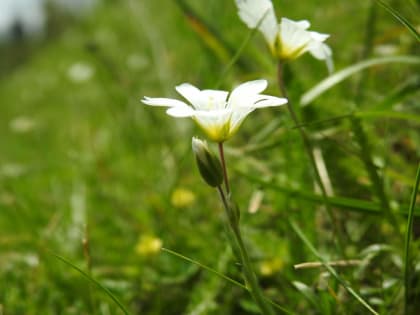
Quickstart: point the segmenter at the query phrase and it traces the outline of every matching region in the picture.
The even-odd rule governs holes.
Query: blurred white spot
[[[399,52],[399,48],[397,45],[385,44],[381,44],[383,45],[379,45],[375,46],[374,50],[377,55],[386,56],[390,56],[397,55]]]
[[[251,197],[248,208],[248,212],[252,214],[257,212],[259,209],[261,205],[264,195],[263,191],[259,190],[255,190],[257,191],[254,191]]]
[[[93,76],[94,72],[93,68],[88,64],[80,62],[77,62],[70,66],[68,70],[68,75],[71,80],[77,83],[79,83],[84,82],[88,80]]]
[[[39,259],[37,255],[35,254],[27,254],[22,257],[24,262],[29,266],[32,267],[37,267],[39,264]]]
[[[20,164],[14,163],[10,163],[6,164],[3,164],[0,168],[0,175],[1,175],[5,177],[11,177],[13,178],[18,177],[24,174],[25,170],[24,166]]]
[[[68,230],[68,237],[70,240],[72,245],[78,245],[78,241],[80,240],[80,236],[83,230],[86,225],[86,190],[84,184],[80,184],[75,186],[73,191],[70,197],[71,217],[71,221]]]
[[[132,54],[127,57],[127,61],[126,62],[128,67],[133,70],[141,70],[146,69],[149,63],[148,59],[144,56],[136,54]]]
[[[33,130],[36,124],[34,120],[28,117],[24,116],[19,116],[10,121],[9,126],[12,131],[18,133],[25,133]]]
[[[16,268],[16,264],[19,263],[23,263],[32,268],[37,267],[39,264],[39,258],[37,254],[31,253],[10,252],[5,255],[7,265],[8,263],[8,268]]]

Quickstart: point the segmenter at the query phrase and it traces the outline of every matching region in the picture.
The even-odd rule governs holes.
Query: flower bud
[[[197,138],[192,138],[192,147],[196,160],[200,174],[207,184],[213,187],[219,187],[223,182],[223,173],[221,164],[218,158],[210,151],[206,142],[201,140]]]

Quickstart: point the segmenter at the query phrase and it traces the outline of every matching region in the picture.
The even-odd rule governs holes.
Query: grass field
[[[79,20],[55,18],[51,35],[44,42],[11,44],[0,47],[0,266],[0,315],[61,314],[124,314],[117,301],[131,314],[197,315],[202,314],[258,314],[258,309],[247,291],[199,265],[201,264],[243,284],[242,274],[227,241],[223,209],[215,191],[203,183],[195,164],[191,146],[191,136],[205,137],[190,119],[173,119],[160,110],[139,103],[143,96],[179,98],[173,87],[185,81],[201,87],[230,90],[241,82],[263,78],[270,82],[266,94],[281,96],[277,85],[276,60],[272,58],[261,35],[250,31],[239,19],[234,1],[127,0],[102,2],[91,15]],[[377,1],[277,1],[273,0],[278,16],[310,20],[314,30],[332,35],[327,42],[332,47],[335,71],[330,78],[343,79],[320,94],[311,89],[329,76],[325,64],[307,54],[285,66],[285,81],[290,99],[309,138],[328,197],[323,199],[300,132],[285,106],[253,112],[225,147],[233,194],[241,209],[241,229],[265,296],[294,314],[372,314],[363,302],[379,314],[418,314],[420,307],[420,207],[416,205],[415,185],[420,153],[420,50],[418,38]],[[392,1],[388,3],[413,26],[419,28],[419,1]],[[244,42],[235,64],[227,67]],[[199,263],[191,263],[171,250]],[[346,77],[342,70],[355,71]]]

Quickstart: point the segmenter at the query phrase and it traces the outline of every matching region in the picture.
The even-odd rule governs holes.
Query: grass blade
[[[223,71],[220,78],[217,83],[215,88],[218,89],[223,81],[225,77],[230,70],[233,66],[239,59],[243,51],[249,42],[254,36],[263,20],[264,20],[266,16],[269,12],[269,10],[267,10],[263,16],[262,16],[257,25],[257,26],[249,31],[248,35],[242,43],[241,45],[227,65],[223,70]]]
[[[381,0],[376,0],[380,6],[381,5],[384,8],[392,15],[410,31],[419,42],[420,40],[420,35],[417,31],[415,27],[404,17],[397,11],[383,1]]]
[[[355,116],[365,119],[370,118],[384,118],[400,120],[405,120],[420,123],[420,117],[419,115],[415,115],[412,113],[407,113],[394,111],[384,110],[375,110],[373,111],[362,111],[354,113]]]
[[[405,314],[408,314],[409,301],[410,283],[410,245],[413,226],[414,210],[416,202],[418,190],[419,190],[420,176],[420,163],[419,163],[416,176],[414,187],[412,192],[410,205],[408,215],[405,242],[404,257],[404,278],[405,294],[404,292],[405,298]]]
[[[302,106],[306,106],[326,91],[352,75],[361,71],[367,68],[379,65],[390,63],[420,64],[420,57],[416,56],[392,56],[390,57],[372,58],[352,65],[341,70],[328,77],[303,94],[300,101]]]
[[[203,42],[222,62],[229,62],[234,54],[234,50],[222,36],[207,22],[194,11],[192,7],[183,0],[176,0],[175,2],[181,10],[185,16],[188,22],[191,27],[198,35]],[[242,60],[238,60],[240,66],[246,68],[246,64]]]
[[[201,263],[188,257],[181,254],[172,250],[166,248],[162,248],[161,250],[196,265],[205,270],[210,272],[231,283],[249,292],[249,288],[243,284],[221,273],[216,270]],[[264,297],[266,300],[268,302],[275,307],[287,314],[294,314],[294,313],[284,308],[270,299]]]
[[[400,84],[394,89],[385,97],[379,102],[375,105],[373,107],[374,110],[385,110],[392,109],[394,105],[400,102],[409,96],[416,93],[420,90],[420,75],[415,75],[408,78]]]
[[[334,207],[367,215],[382,215],[382,210],[380,204],[376,202],[352,198],[336,196],[328,196],[328,202]],[[265,188],[285,193],[292,197],[295,197],[306,201],[323,204],[323,200],[322,196],[305,191],[283,186],[276,183],[267,181],[255,176],[253,176],[239,170],[236,170],[240,175],[257,184]],[[420,208],[414,208],[413,212],[413,216],[420,217]],[[405,215],[408,213],[400,208],[397,213],[400,215]]]
[[[78,267],[63,257],[57,254],[52,253],[55,257],[63,262],[77,271],[90,281],[100,288],[101,289],[115,302],[122,312],[126,315],[130,315],[130,314],[124,306],[112,292],[88,274]]]
[[[161,250],[175,256],[193,264],[194,264],[201,268],[214,274],[231,283],[243,289],[248,290],[248,288],[243,284],[221,273],[216,270],[205,265],[199,262],[181,254],[172,250],[165,248],[161,248]]]
[[[318,252],[315,248],[306,237],[299,227],[292,221],[290,221],[291,226],[300,239],[302,240],[312,253],[314,255],[320,260],[322,264],[339,283],[358,301],[367,309],[373,314],[379,315],[359,294],[348,285],[346,281],[341,278],[337,273]]]

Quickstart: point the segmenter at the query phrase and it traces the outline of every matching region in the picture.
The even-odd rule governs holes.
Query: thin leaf
[[[405,296],[405,314],[407,314],[409,302],[410,282],[409,284],[410,276],[410,245],[413,227],[414,210],[417,198],[417,194],[419,189],[420,177],[420,163],[419,163],[416,176],[414,187],[412,192],[410,205],[408,213],[408,217],[407,224],[405,241],[404,260],[404,274]]]
[[[188,257],[181,254],[172,250],[166,248],[162,248],[161,250],[182,259],[194,264],[218,276],[231,283],[248,291],[248,288],[243,284],[221,273],[216,270],[201,263]]]
[[[221,273],[216,270],[201,263],[172,250],[166,248],[162,248],[161,250],[194,264],[212,273],[233,284],[249,292],[250,290],[248,287],[241,283]],[[270,299],[264,297],[265,300],[275,307],[284,312],[287,314],[294,314],[294,313],[284,308]]]
[[[420,64],[420,57],[414,56],[392,56],[390,57],[372,58],[352,65],[341,70],[328,77],[316,85],[304,94],[301,98],[300,102],[302,106],[306,106],[326,91],[352,75],[365,69],[371,67],[384,64],[391,63],[419,64]]]
[[[321,313],[321,309],[319,303],[318,304],[319,298],[318,300],[316,296],[313,291],[313,290],[304,283],[299,281],[292,281],[293,286],[313,305],[317,310],[320,314]]]
[[[412,114],[413,113],[407,113],[392,111],[363,111],[359,112],[355,112],[354,115],[358,117],[366,119],[367,118],[387,118],[401,120],[414,121],[412,122],[420,123],[420,116]]]
[[[384,110],[391,109],[396,104],[400,102],[409,95],[417,93],[420,91],[420,75],[415,75],[408,78],[400,84],[394,89],[385,97],[379,102],[375,105],[371,106],[373,110]]]
[[[420,41],[420,35],[417,31],[415,27],[403,16],[397,11],[387,4],[381,0],[376,0],[377,2],[391,14],[409,30],[414,36],[417,40],[418,41]]]
[[[337,207],[341,209],[357,212],[368,215],[382,215],[382,209],[379,203],[359,199],[336,196],[331,196],[327,198],[331,206]],[[271,181],[267,181],[255,176],[250,175],[237,169],[236,171],[249,180],[260,185],[265,188],[285,193],[292,197],[315,203],[323,203],[323,197],[320,195],[301,190],[283,186]],[[414,208],[414,216],[420,217],[420,208]],[[399,209],[398,214],[402,215],[406,215],[407,211]]]
[[[108,289],[81,269],[63,257],[57,254],[53,253],[51,254],[66,264],[70,266],[81,274],[86,278],[97,286],[101,289],[114,301],[124,314],[129,315],[131,314],[127,311],[127,310],[114,294]]]
[[[263,15],[255,28],[251,29],[248,35],[242,43],[241,45],[227,65],[224,69],[221,76],[216,85],[215,88],[218,89],[223,81],[225,77],[230,70],[233,66],[239,59],[248,43],[254,36],[258,30],[259,27],[262,22],[266,16],[269,12],[269,10],[267,10],[267,12]]]
[[[355,290],[351,288],[345,280],[340,277],[337,273],[318,252],[315,248],[306,237],[299,227],[292,221],[290,221],[291,227],[299,237],[302,240],[312,253],[314,255],[321,261],[323,265],[329,272],[349,293],[367,309],[373,314],[379,315]]]
[[[185,16],[188,22],[191,27],[198,35],[203,42],[219,59],[221,61],[225,63],[229,62],[234,54],[235,50],[231,46],[223,37],[220,33],[215,30],[211,25],[196,13],[190,5],[183,0],[175,0],[175,2],[181,10]],[[246,63],[238,57],[239,60],[237,60],[240,67],[246,69],[248,68]]]

